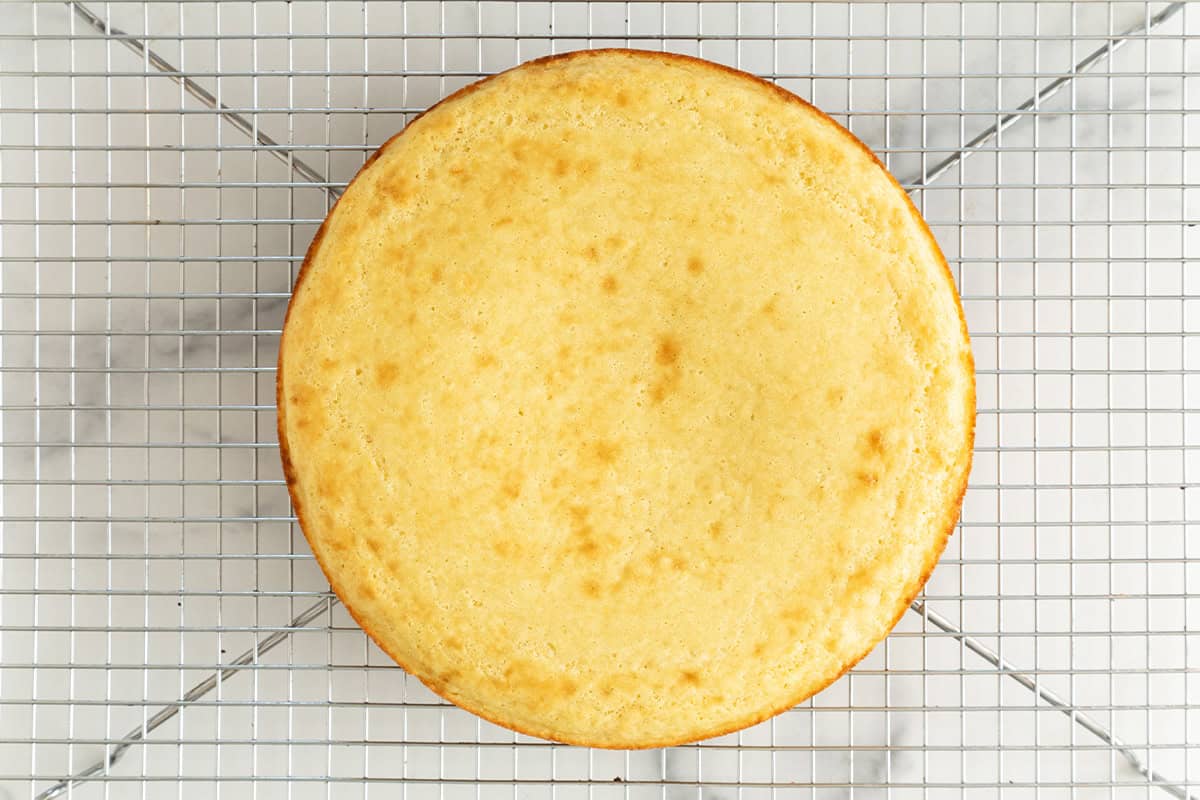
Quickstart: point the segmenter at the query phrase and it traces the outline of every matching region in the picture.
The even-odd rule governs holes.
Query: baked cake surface
[[[903,191],[856,138],[803,101],[753,76],[682,56],[607,49],[537,60],[469,87],[432,108],[381,148],[345,192],[309,249],[288,311],[278,368],[279,436],[288,485],[300,523],[335,592],[379,646],[440,695],[494,722],[544,738],[602,747],[659,747],[733,731],[788,708],[835,680],[886,635],[928,577],[957,518],[969,468],[974,424],[974,370],[960,305],[944,258]]]

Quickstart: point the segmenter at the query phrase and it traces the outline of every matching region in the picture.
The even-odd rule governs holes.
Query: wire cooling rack
[[[12,3],[0,5],[0,397],[3,431],[0,593],[0,797],[525,798],[608,800],[993,797],[1190,798],[1200,793],[1200,405],[1200,37],[1200,10],[1181,3],[722,3],[296,2]],[[887,641],[849,675],[810,701],[758,727],[696,746],[624,754],[558,746],[503,731],[440,701],[380,655],[332,598],[291,517],[274,442],[273,369],[283,312],[300,259],[323,214],[367,155],[415,114],[459,86],[537,55],[609,44],[694,53],[769,77],[830,111],[882,155],[928,217],[960,284],[978,363],[979,437],[961,525],[922,597]]]

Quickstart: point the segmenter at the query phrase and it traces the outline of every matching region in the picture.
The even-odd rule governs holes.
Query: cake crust
[[[974,374],[965,323],[948,267],[915,207],[870,151],[828,117],[790,93],[750,75],[685,56],[608,49],[548,57],[466,87],[425,112],[372,155],[322,225],[307,253],[286,317],[277,374],[279,442],[289,493],[313,552],[348,611],[384,651],[438,694],[492,722],[542,738],[598,747],[659,747],[720,735],[763,720],[818,692],[854,665],[894,626],[928,578],[953,528],[965,491],[974,431]]]

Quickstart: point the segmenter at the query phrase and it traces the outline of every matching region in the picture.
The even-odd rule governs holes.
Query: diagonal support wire
[[[1181,11],[1186,3],[1182,1],[1171,3],[1147,21],[1116,35],[1075,64],[1070,71],[1059,76],[1017,107],[1014,111],[1004,114],[998,122],[985,129],[949,156],[939,162],[919,176],[903,184],[912,192],[920,191],[1014,124],[1024,115],[1040,106],[1063,90],[1079,75],[1088,71],[1123,47],[1132,37],[1147,33]]]
[[[213,673],[187,691],[178,701],[165,706],[144,722],[126,734],[105,758],[97,761],[66,779],[62,780],[36,795],[35,800],[47,800],[58,796],[72,787],[107,771],[135,744],[143,742],[151,732],[179,714],[184,707],[202,698],[224,681],[243,669],[258,662],[262,656],[284,641],[293,630],[305,627],[332,609],[337,600],[333,596],[321,599],[292,619],[284,629],[277,630],[256,643],[219,670]]]
[[[910,606],[913,611],[960,642],[969,650],[982,658],[1003,674],[1013,679],[1032,692],[1040,699],[1069,717],[1072,721],[1121,753],[1134,769],[1148,780],[1150,784],[1158,787],[1182,800],[1198,800],[1181,785],[1163,776],[1143,762],[1136,752],[1102,724],[1026,674],[977,639],[964,633],[947,618],[929,608],[925,601],[916,601]]]
[[[106,772],[132,747],[187,706],[211,692],[217,685],[253,663],[286,639],[290,632],[309,625],[339,601],[331,596],[315,603],[292,620],[286,628],[272,633],[186,692],[178,702],[167,705],[124,737],[108,756],[39,793],[34,800],[51,800],[76,785]],[[224,117],[231,124],[288,166],[294,173],[323,189],[333,201],[341,194],[325,177],[259,129],[249,119],[224,105],[207,89],[181,72],[142,41],[114,27],[88,9],[82,2],[67,2],[71,9],[97,32],[117,40],[195,98]],[[1123,755],[1133,768],[1151,784],[1182,800],[1200,800],[1146,765],[1130,747],[1092,717],[1088,716],[1008,662],[977,639],[966,634],[945,617],[928,608],[924,601],[915,601],[910,608],[924,619],[959,640],[964,646]],[[917,193],[970,156],[1013,124],[1067,87],[1074,78],[1090,70],[1126,44],[1131,37],[1148,32],[1182,11],[1185,2],[1173,2],[1146,22],[1113,37],[1034,95],[920,176],[904,184]]]
[[[264,148],[300,177],[324,189],[334,201],[341,193],[341,189],[331,186],[326,178],[315,169],[283,147],[273,138],[259,130],[256,124],[245,116],[234,111],[219,101],[216,96],[195,80],[182,74],[180,70],[136,37],[114,26],[88,9],[84,2],[68,2],[74,13],[99,33],[120,43],[145,60],[160,73],[180,86],[190,95],[211,109],[218,112],[228,123]]]

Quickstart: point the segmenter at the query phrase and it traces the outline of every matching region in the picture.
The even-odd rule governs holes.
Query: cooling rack
[[[4,445],[0,476],[0,797],[211,797],[666,800],[970,797],[1192,798],[1200,794],[1200,449],[1200,37],[1200,10],[1183,3],[903,3],[185,2],[44,2],[0,4],[0,416]],[[380,655],[332,598],[291,517],[274,441],[273,370],[283,312],[300,259],[322,216],[368,153],[426,106],[476,78],[550,52],[615,45],[693,53],[771,78],[831,112],[880,154],[926,214],[961,288],[978,365],[978,440],[962,521],[928,587],[891,636],[851,673],[810,701],[758,727],[695,746],[629,753],[562,747],[503,731],[439,700]]]

